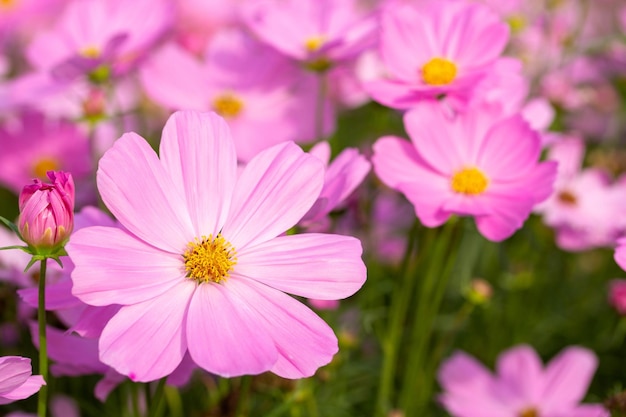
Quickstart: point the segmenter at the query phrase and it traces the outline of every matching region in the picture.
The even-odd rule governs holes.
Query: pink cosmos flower
[[[287,378],[310,376],[321,366],[329,362],[337,349],[337,340],[331,328],[305,306],[282,291],[316,299],[336,299],[350,296],[364,283],[366,270],[361,258],[361,243],[353,237],[318,234],[281,235],[297,223],[313,204],[322,189],[324,172],[322,163],[290,142],[274,146],[253,158],[238,176],[235,149],[226,123],[215,114],[186,111],[173,114],[165,125],[160,146],[160,160],[144,139],[133,133],[123,135],[100,161],[97,183],[104,202],[126,230],[107,227],[90,227],[77,231],[66,249],[75,264],[73,294],[90,305],[121,304],[122,308],[105,326],[99,343],[100,359],[133,380],[151,381],[169,374],[178,366],[187,352],[198,366],[214,374],[232,376],[270,371]]]
[[[130,3],[120,0],[74,0],[69,3],[53,29],[41,32],[27,49],[27,55],[31,64],[39,71],[50,71],[60,80],[69,80],[81,75],[90,75],[101,81],[109,76],[124,73],[134,67],[137,62],[170,26],[173,20],[173,3],[168,0],[140,0]]]
[[[477,107],[455,117],[448,115],[443,107],[431,102],[424,102],[407,113],[404,119],[406,128],[412,143],[396,137],[384,137],[375,142],[373,160],[375,172],[385,184],[403,193],[414,205],[417,216],[426,227],[435,227],[445,223],[452,214],[474,216],[479,230],[486,238],[496,241],[504,240],[521,227],[535,205],[550,195],[556,172],[556,162],[537,163],[540,153],[540,138],[519,115],[502,118],[499,111],[488,107]]]
[[[19,197],[19,205],[20,213],[18,224],[21,236],[30,247],[39,249],[50,250],[63,246],[69,237],[73,229],[75,191],[72,176],[64,172],[48,171],[48,177],[52,183],[43,183],[37,179],[30,185],[24,187]]]
[[[440,366],[438,378],[444,392],[440,397],[441,403],[453,417],[609,417],[609,413],[600,404],[579,404],[583,398],[597,366],[597,359],[593,352],[580,347],[568,347],[543,367],[541,360],[531,347],[522,345],[503,352],[497,360],[495,376],[475,359],[464,352],[457,352]]]
[[[244,9],[245,18],[249,28],[261,39],[284,54],[306,65],[314,70],[324,70],[332,66],[354,58],[367,49],[375,46],[377,39],[377,23],[375,17],[360,8],[356,0],[264,0],[249,4],[248,9]]]
[[[25,399],[38,392],[42,385],[46,384],[42,376],[38,375],[32,375],[31,360],[27,358],[14,356],[0,357],[0,404],[7,404],[17,400]]]
[[[461,1],[443,0],[411,4],[391,3],[382,16],[380,49],[381,57],[389,73],[389,78],[370,82],[366,87],[373,99],[391,108],[408,109],[426,99],[433,99],[444,96],[455,106],[463,107],[472,96],[476,86],[489,72],[508,42],[508,27],[487,6]]]
[[[10,120],[0,127],[0,167],[0,182],[16,192],[21,191],[23,185],[35,178],[43,180],[47,179],[47,172],[60,170],[71,172],[74,178],[80,179],[86,177],[91,171],[88,138],[72,123],[66,120],[57,120],[46,118],[43,114],[30,111],[24,111],[14,120]]]

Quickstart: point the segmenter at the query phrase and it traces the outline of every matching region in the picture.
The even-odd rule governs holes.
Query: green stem
[[[248,415],[248,409],[250,392],[252,379],[251,376],[242,376],[241,381],[238,399],[237,406],[235,414],[236,417],[244,416]]]
[[[419,223],[416,221],[413,226],[408,237],[407,246],[398,276],[401,280],[395,287],[393,293],[389,321],[389,331],[382,342],[383,360],[379,383],[377,403],[377,412],[381,415],[386,415],[391,406],[391,396],[393,389],[397,364],[398,352],[400,346],[406,315],[410,302],[416,280],[413,273],[413,268],[410,267],[412,257],[417,241]]]
[[[49,381],[48,375],[47,338],[46,337],[46,321],[45,298],[45,288],[47,259],[40,260],[40,269],[38,291],[38,321],[39,343],[39,373],[48,385]],[[44,384],[39,391],[38,396],[38,417],[46,417],[47,409],[47,398],[48,386]]]
[[[159,380],[157,387],[155,391],[154,395],[151,396],[149,404],[149,417],[156,417],[161,414],[161,406],[163,402],[164,392],[165,383],[167,378],[165,377]]]

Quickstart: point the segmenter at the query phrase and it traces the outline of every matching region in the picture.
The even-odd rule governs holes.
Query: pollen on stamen
[[[203,235],[201,239],[197,238],[188,244],[187,249],[182,256],[185,264],[186,276],[201,283],[204,282],[212,282],[219,283],[227,280],[232,269],[237,262],[236,251],[228,241],[220,234],[215,237],[211,236],[207,237]]]
[[[83,57],[88,58],[94,59],[100,57],[101,53],[100,49],[94,46],[90,46],[83,48],[80,52],[80,53]]]
[[[572,206],[576,205],[578,200],[576,195],[570,191],[566,190],[563,190],[557,194],[557,198],[561,203],[565,205]]]
[[[487,188],[489,181],[483,172],[476,168],[465,168],[453,174],[455,175],[452,177],[451,186],[454,192],[469,195],[478,195],[484,192]]]
[[[453,62],[447,59],[438,57],[432,59],[422,67],[422,78],[425,83],[431,85],[447,85],[455,80],[457,73],[457,67]]]
[[[317,51],[324,45],[325,41],[324,37],[320,36],[309,37],[305,42],[305,47],[308,52],[315,52]]]
[[[225,118],[233,118],[237,116],[242,112],[244,105],[243,101],[236,95],[232,93],[225,93],[216,97],[213,101],[212,106],[213,110],[221,116]]]

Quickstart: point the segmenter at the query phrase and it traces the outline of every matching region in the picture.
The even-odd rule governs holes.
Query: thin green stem
[[[391,406],[391,397],[395,378],[398,356],[398,352],[402,336],[406,315],[416,281],[411,267],[413,254],[417,241],[419,223],[416,221],[411,230],[408,239],[406,251],[401,264],[401,268],[398,275],[401,281],[395,286],[393,293],[389,321],[389,331],[382,342],[383,360],[379,383],[377,403],[377,412],[381,415],[386,415]]]
[[[47,259],[40,260],[40,269],[38,291],[38,322],[39,344],[39,373],[47,383],[49,383],[48,372],[47,342],[46,333],[45,287],[46,275]],[[48,386],[44,384],[39,391],[38,396],[38,417],[46,417],[47,409],[47,398]]]
[[[163,402],[164,393],[164,389],[167,377],[163,377],[165,378],[160,379],[157,386],[154,395],[151,396],[151,400],[148,404],[149,410],[149,417],[158,417],[161,413],[161,406]]]
[[[251,376],[242,376],[241,380],[238,399],[237,406],[235,414],[236,417],[245,416],[248,414],[249,399],[252,379]]]

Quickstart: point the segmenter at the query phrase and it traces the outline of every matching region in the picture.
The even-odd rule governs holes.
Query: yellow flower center
[[[227,279],[231,270],[237,262],[236,251],[229,242],[225,240],[220,233],[214,239],[211,234],[208,238],[204,236],[200,239],[196,238],[194,241],[189,243],[187,249],[183,255],[187,277],[195,280],[199,282],[214,282],[219,283]]]
[[[523,409],[519,412],[518,417],[539,417],[539,414],[537,409],[533,407],[528,407]]]
[[[562,203],[566,205],[576,205],[577,201],[577,199],[576,195],[571,192],[567,190],[562,190],[564,191],[559,192],[557,196],[558,200]]]
[[[94,59],[100,57],[101,53],[100,49],[94,46],[90,46],[83,48],[80,52],[81,55],[86,58],[90,58]]]
[[[2,9],[7,10],[11,9],[17,5],[18,1],[19,0],[0,0],[0,12]]]
[[[239,115],[243,108],[244,104],[242,100],[237,96],[231,93],[225,93],[221,95],[214,99],[212,107],[214,111],[220,115],[225,118],[233,118]]]
[[[315,36],[308,38],[305,42],[305,47],[308,52],[315,52],[321,48],[324,44],[326,39],[322,36]]]
[[[519,33],[524,29],[526,28],[527,24],[525,17],[523,15],[519,14],[520,15],[513,15],[508,18],[507,21],[511,29],[511,31],[515,34]]]
[[[57,160],[53,158],[49,157],[44,157],[40,159],[33,165],[32,170],[33,175],[38,178],[47,178],[47,171],[55,171],[59,170],[59,164]]]
[[[465,168],[454,174],[451,183],[452,188],[455,192],[470,195],[478,195],[484,192],[488,185],[488,178],[481,171],[476,168]]]
[[[427,62],[422,69],[422,78],[425,83],[431,85],[446,85],[451,83],[455,79],[457,72],[457,66],[452,62],[444,58],[434,58]]]

